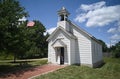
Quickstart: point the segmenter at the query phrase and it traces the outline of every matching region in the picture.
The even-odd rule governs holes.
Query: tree
[[[118,58],[120,58],[120,40],[119,42],[115,44],[115,45],[110,48],[112,53],[113,57]]]
[[[0,48],[1,46],[0,50],[3,51],[5,51],[9,53],[13,53],[14,55],[14,62],[16,57],[16,52],[20,52],[17,50],[21,47],[20,46],[19,44],[23,43],[18,39],[22,39],[21,38],[20,34],[21,35],[20,31],[21,31],[19,28],[19,22],[20,24],[19,20],[20,18],[28,16],[27,15],[27,11],[26,13],[24,7],[21,6],[17,0],[0,0],[0,37],[1,35],[0,40]]]
[[[33,55],[37,54],[40,56],[38,57],[43,57],[47,55],[47,41],[46,43],[47,36],[44,35],[44,33],[46,30],[43,24],[40,22],[36,20],[34,20],[35,24],[33,27],[27,27],[26,24],[27,26],[27,21],[25,22],[20,22],[19,19],[23,17],[27,17],[28,14],[25,11],[24,7],[23,7],[19,4],[18,0],[0,0],[0,37],[1,35],[0,40],[0,51],[4,51],[5,52],[14,54],[14,63],[17,57],[18,58],[26,58],[24,57],[28,55],[29,54],[25,52],[30,52],[31,50]]]
[[[27,28],[27,37],[28,35],[30,42],[31,40],[32,45],[31,43],[31,48],[27,54],[31,57],[36,57],[34,56],[39,57],[45,57],[47,54],[47,49],[46,51],[47,47],[47,41],[46,43],[47,36],[44,35],[44,33],[46,30],[45,26],[40,22],[36,20],[34,20],[35,24],[34,26],[30,27]]]
[[[99,41],[102,45],[102,50],[103,52],[107,52],[108,49],[107,46],[104,41],[100,40]]]

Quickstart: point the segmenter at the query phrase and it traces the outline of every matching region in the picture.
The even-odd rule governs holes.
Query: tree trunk
[[[16,53],[14,53],[14,64],[16,61]]]

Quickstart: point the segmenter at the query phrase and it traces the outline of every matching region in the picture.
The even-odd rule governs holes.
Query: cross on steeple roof
[[[71,14],[65,9],[67,8],[63,7],[62,8],[62,9],[58,11],[58,15],[63,15],[67,16]]]

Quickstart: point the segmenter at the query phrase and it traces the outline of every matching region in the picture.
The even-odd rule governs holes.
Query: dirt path
[[[14,74],[6,74],[8,75],[4,77],[0,77],[0,79],[26,79],[37,76],[38,75],[44,74],[50,72],[54,71],[58,69],[66,67],[63,65],[62,66],[60,65],[48,64],[46,65],[40,66],[26,70],[27,71],[21,71]]]

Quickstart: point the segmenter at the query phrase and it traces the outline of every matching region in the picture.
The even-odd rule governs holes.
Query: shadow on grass
[[[17,65],[14,63],[16,65],[10,65],[12,64],[8,65],[10,64],[6,65],[0,65],[0,78],[6,78],[10,76],[15,75],[17,77],[22,75],[27,71],[33,71],[35,67],[36,66],[34,66],[30,64],[28,64],[28,62],[23,61],[21,62],[17,62],[16,61]],[[14,62],[9,62],[12,63]],[[18,63],[19,63],[19,64],[18,65]]]
[[[91,67],[91,68],[101,68],[106,64],[104,61],[97,65],[96,67]],[[72,64],[76,66],[81,66],[81,64]],[[88,67],[90,67],[89,65]],[[85,66],[85,65],[84,66]],[[87,66],[87,65],[86,65]]]

